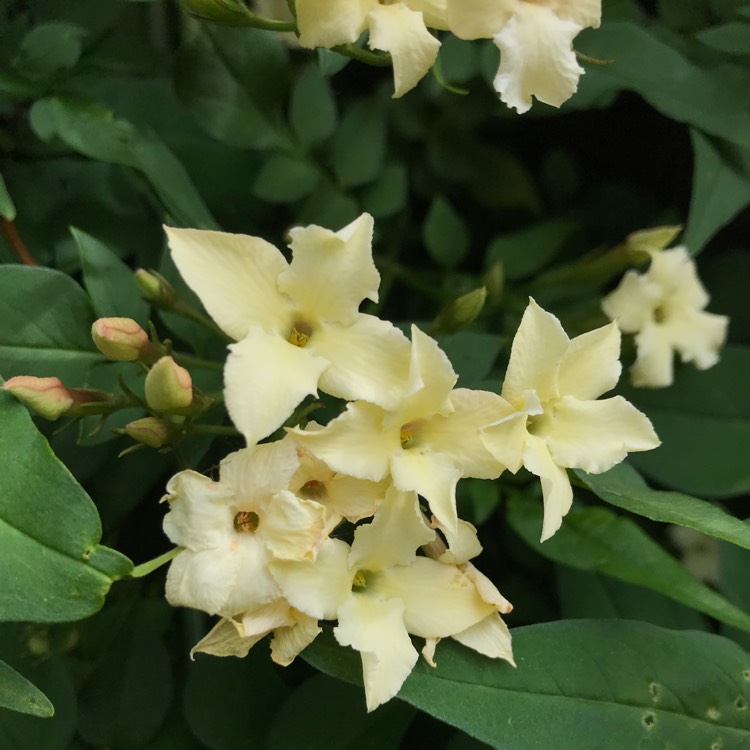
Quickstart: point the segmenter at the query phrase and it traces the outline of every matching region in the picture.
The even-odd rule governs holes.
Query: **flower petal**
[[[224,372],[226,406],[232,420],[249,444],[253,444],[280,427],[307,395],[316,395],[318,381],[328,362],[304,348],[297,347],[279,337],[270,335],[255,326],[243,340],[230,346],[231,352],[226,364]]]
[[[322,375],[319,386],[326,393],[349,400],[363,400],[387,408],[396,408],[408,383],[410,360],[410,347],[408,339],[392,324],[369,315],[358,314],[354,322],[349,326],[324,325],[313,334],[308,345],[309,351],[330,361],[330,366]]]
[[[496,612],[488,615],[485,619],[461,632],[453,634],[451,637],[466,646],[489,658],[499,658],[504,659],[516,667],[513,657],[510,631]]]
[[[309,431],[294,429],[289,430],[303,447],[322,460],[335,471],[359,478],[378,482],[387,476],[391,455],[400,449],[398,428],[384,431],[382,423],[385,412],[379,407],[360,401],[349,403],[345,412],[330,422],[323,430]]]
[[[729,317],[690,309],[685,309],[680,316],[665,322],[664,326],[666,334],[683,362],[692,362],[701,370],[709,369],[719,361],[719,350],[723,345],[726,339]]]
[[[360,303],[366,298],[377,302],[380,277],[372,257],[373,217],[364,212],[359,218],[337,232],[315,225],[294,228],[290,230],[293,259],[289,267],[279,276],[278,283],[279,289],[293,300],[302,314],[312,316],[321,321],[332,322],[348,325],[356,320]]]
[[[558,401],[553,412],[537,418],[534,429],[535,434],[546,441],[552,459],[559,467],[578,468],[597,474],[606,471],[624,459],[628,452],[651,450],[661,444],[648,418],[620,396],[597,401],[583,401],[567,396]]]
[[[534,389],[542,402],[558,396],[557,377],[560,362],[569,345],[569,340],[557,318],[544,310],[531,298],[514,338],[501,396],[518,409],[522,408],[524,392]]]
[[[469,40],[493,37],[506,25],[512,14],[514,7],[513,2],[498,2],[498,0],[447,0],[447,17],[450,30],[459,38]]]
[[[225,618],[221,620],[191,649],[190,654],[191,659],[198,653],[205,653],[217,656],[232,656],[240,658],[247,656],[250,648],[263,638],[265,634],[245,637],[240,631],[242,626],[234,620]]]
[[[422,13],[408,8],[406,4],[400,2],[388,5],[376,5],[369,15],[370,38],[369,47],[390,52],[393,64],[395,89],[393,96],[397,98],[414,88],[430,69],[437,58],[440,42],[426,28]]]
[[[295,612],[296,621],[294,625],[277,629],[271,642],[271,655],[274,662],[283,666],[291,664],[298,654],[312,642],[322,630],[319,626],[317,620],[300,612]]]
[[[622,331],[626,333],[632,333],[640,330],[653,321],[653,313],[662,293],[661,287],[657,284],[650,281],[643,275],[631,270],[625,273],[617,287],[609,294],[602,299],[601,306],[604,312],[611,320],[616,321]]]
[[[645,326],[635,337],[635,341],[637,349],[637,359],[630,369],[631,382],[638,387],[664,387],[670,385],[674,378],[674,354],[668,332],[663,326],[653,323]]]
[[[180,229],[165,227],[174,262],[188,285],[198,296],[209,314],[226,333],[236,340],[242,339],[252,326],[258,325],[270,333],[284,333],[290,326],[290,302],[278,291],[277,278],[289,266],[278,249],[261,238],[206,230]]]
[[[562,519],[568,512],[572,504],[573,494],[569,479],[565,470],[559,467],[553,460],[545,441],[537,436],[529,435],[526,441],[524,449],[524,466],[531,472],[540,477],[541,481],[544,501],[544,516],[541,541],[548,539],[559,529],[562,523]]]
[[[456,532],[452,533],[450,529],[433,517],[431,527],[439,530],[445,538],[447,545],[447,551],[441,540],[437,540],[433,545],[427,545],[425,550],[428,556],[444,564],[463,564],[482,553],[482,546],[477,537],[477,529],[471,524],[459,518]],[[434,547],[435,555],[430,552],[430,546]]]
[[[413,490],[426,499],[430,506],[431,513],[453,533],[457,533],[457,518],[455,492],[456,485],[461,476],[461,471],[444,455],[428,452],[421,452],[416,449],[397,451],[391,461],[391,471],[395,486],[404,491]]]
[[[243,614],[241,621],[242,632],[246,636],[264,635],[278,627],[290,626],[294,624],[289,603],[283,597],[264,605],[253,609]]]
[[[300,499],[288,490],[283,490],[274,495],[260,521],[257,533],[261,534],[267,547],[274,557],[279,559],[298,560],[314,558],[318,548],[326,534],[326,509],[324,505],[310,500]]]
[[[325,47],[332,47],[342,44],[355,42],[365,28],[367,15],[370,9],[376,4],[378,0],[296,0],[295,4],[299,34],[299,43],[306,48]]]
[[[523,411],[519,411],[501,420],[495,424],[487,426],[481,430],[481,439],[483,444],[496,460],[510,471],[515,474],[523,464],[523,455],[524,445],[528,434],[527,425],[528,414]]]
[[[560,106],[577,91],[578,81],[584,70],[578,63],[572,47],[572,39],[583,29],[580,24],[560,18],[550,7],[529,2],[518,2],[515,7],[515,14],[493,40],[501,52],[501,63],[493,85],[504,103],[522,113],[530,109],[533,97],[556,108]]]
[[[573,338],[561,360],[558,375],[558,387],[560,393],[582,399],[595,399],[615,387],[619,379],[622,367],[619,360],[621,335],[617,324],[613,323],[588,332]]]
[[[346,563],[350,552],[349,544],[337,539],[328,539],[321,546],[315,561],[272,560],[269,564],[270,571],[283,594],[294,608],[316,619],[336,619],[338,608],[351,592],[353,574]]]
[[[386,493],[386,487],[385,482],[373,482],[355,478],[341,474],[338,474],[326,484],[328,494],[325,505],[351,522],[355,522],[373,515],[382,504]]]
[[[499,476],[505,468],[486,448],[481,438],[481,429],[516,412],[512,406],[497,394],[485,391],[465,389],[454,389],[449,396],[454,411],[445,416],[437,415],[422,422],[418,428],[419,441],[429,445],[430,451],[443,454],[462,472],[462,476],[489,479],[493,479]]]
[[[351,596],[338,610],[339,623],[333,632],[340,645],[353,647],[361,653],[367,710],[372,711],[378,706],[394,697],[410,673],[419,656],[412,644],[402,619],[404,604],[398,600],[383,600],[363,594]]]
[[[374,517],[371,523],[358,526],[354,534],[354,538],[348,563],[352,570],[364,569],[372,571],[378,571],[390,566],[399,565],[407,565],[416,559],[416,552],[419,547],[432,541],[436,536],[435,532],[428,527],[420,511],[416,495],[411,492],[401,492],[392,487],[387,493],[384,503]]]

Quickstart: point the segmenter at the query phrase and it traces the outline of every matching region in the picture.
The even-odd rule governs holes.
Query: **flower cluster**
[[[504,103],[522,113],[530,109],[532,96],[552,106],[559,106],[576,91],[579,77],[583,72],[572,48],[572,40],[583,28],[600,26],[601,0],[356,0],[297,0],[296,7],[300,43],[307,48],[330,47],[355,42],[363,31],[369,31],[369,47],[389,52],[393,61],[396,97],[401,96],[415,86],[436,61],[440,43],[429,29],[448,30],[463,40],[492,39],[502,54],[494,85]]]
[[[482,551],[474,527],[457,516],[455,486],[462,477],[491,479],[524,466],[541,477],[545,503],[543,539],[555,533],[573,498],[565,467],[604,472],[631,452],[659,445],[648,419],[620,397],[597,401],[619,379],[619,330],[615,323],[570,340],[555,317],[530,302],[516,336],[502,394],[456,387],[457,375],[438,343],[413,325],[410,341],[389,322],[358,312],[363,299],[377,300],[379,277],[371,255],[373,219],[365,213],[338,233],[314,225],[291,230],[291,264],[276,248],[258,238],[202,230],[168,229],[174,262],[219,326],[234,339],[224,372],[227,410],[249,446],[224,459],[217,481],[186,470],[170,480],[164,531],[181,548],[168,572],[167,597],[174,604],[199,608],[223,618],[195,649],[221,655],[242,655],[262,637],[272,633],[272,658],[288,665],[320,632],[320,621],[334,621],[337,642],[361,652],[368,710],[394,697],[419,657],[410,636],[425,639],[421,654],[433,666],[437,641],[448,636],[489,657],[512,661],[511,638],[499,614],[511,611],[510,604],[470,562]],[[345,411],[324,426],[313,423],[289,428],[280,440],[257,442],[277,432],[305,397],[319,391],[347,400]]]

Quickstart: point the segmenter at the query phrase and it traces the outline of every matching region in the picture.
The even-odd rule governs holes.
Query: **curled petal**
[[[572,340],[561,361],[558,376],[558,385],[560,393],[582,399],[595,399],[615,387],[621,372],[621,365],[619,360],[621,335],[617,325],[613,323],[578,336]]]
[[[230,346],[231,352],[224,370],[226,406],[232,420],[249,444],[253,444],[280,427],[307,395],[316,395],[319,378],[329,363],[306,349],[295,346],[282,338],[270,335],[256,327],[251,330],[243,340]]]
[[[283,666],[291,664],[298,654],[312,642],[322,630],[319,626],[317,620],[300,612],[292,612],[295,619],[294,625],[277,629],[271,642],[271,655],[274,662]]]
[[[376,5],[370,13],[369,18],[370,33],[369,46],[374,49],[384,50],[390,53],[393,61],[395,89],[393,97],[400,97],[414,87],[430,69],[435,62],[441,44],[426,28],[422,13],[412,10],[401,2],[388,5]]]
[[[572,46],[572,40],[583,28],[578,23],[560,18],[550,7],[530,2],[519,2],[512,18],[494,38],[495,43],[501,53],[501,63],[493,85],[504,103],[522,113],[530,109],[533,96],[540,101],[558,108],[576,92],[580,76],[584,71],[577,61]]]
[[[232,656],[240,658],[247,656],[250,648],[263,638],[265,634],[245,637],[242,633],[242,628],[241,624],[232,619],[223,618],[190,651],[191,660],[196,653],[206,653],[216,656]]]
[[[451,637],[466,646],[490,658],[499,658],[507,660],[511,665],[516,666],[513,659],[511,639],[511,635],[507,627],[496,612],[488,615],[485,619],[461,632],[453,634]]]
[[[324,505],[313,501],[300,499],[288,490],[284,490],[273,496],[261,520],[257,531],[262,535],[267,547],[275,558],[292,560],[313,559],[326,534],[326,509]]]
[[[527,424],[528,414],[520,410],[494,424],[481,429],[481,437],[483,444],[496,460],[510,471],[515,474],[523,464],[523,454],[525,442],[528,435]]]

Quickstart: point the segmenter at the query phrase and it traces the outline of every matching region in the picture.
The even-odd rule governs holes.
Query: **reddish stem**
[[[14,222],[2,218],[2,226],[13,251],[23,265],[36,266],[40,265],[27,248],[20,237],[17,230]]]

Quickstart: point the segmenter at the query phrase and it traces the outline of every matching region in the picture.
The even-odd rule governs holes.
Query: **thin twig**
[[[2,218],[2,223],[3,229],[14,253],[18,258],[22,264],[32,266],[40,266],[39,262],[35,259],[23,242],[19,235],[14,222]]]

